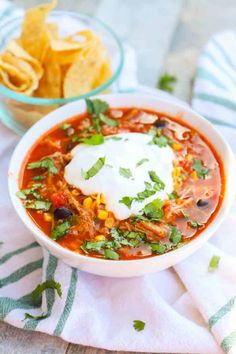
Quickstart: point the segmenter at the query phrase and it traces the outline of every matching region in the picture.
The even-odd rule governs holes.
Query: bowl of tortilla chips
[[[24,16],[11,20],[0,27],[0,118],[3,123],[19,134],[23,134],[26,130],[46,114],[64,104],[76,100],[85,98],[100,93],[107,93],[111,90],[119,76],[123,66],[123,50],[120,40],[110,28],[99,20],[88,15],[63,11],[54,11],[57,2],[54,0],[50,3],[40,5],[26,11]]]

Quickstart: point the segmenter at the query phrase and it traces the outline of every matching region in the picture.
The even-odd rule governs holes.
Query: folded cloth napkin
[[[231,354],[236,353],[236,241],[234,229],[236,229],[235,206],[224,223],[208,244],[204,245],[199,251],[185,261],[171,269],[138,278],[120,279],[106,278],[87,274],[66,265],[41,248],[34,240],[32,236],[17,217],[11,205],[7,191],[7,169],[11,154],[19,138],[1,125],[0,130],[0,204],[1,208],[0,229],[0,305],[0,319],[17,327],[39,331],[58,336],[70,342],[116,350],[151,352],[219,354],[225,352]],[[233,112],[235,105],[232,82],[236,75],[233,66],[229,64],[231,60],[236,63],[232,47],[236,45],[236,38],[234,33],[225,33],[211,40],[200,59],[194,92],[193,107],[211,119],[218,120],[222,133],[234,149],[236,142],[236,131],[221,121],[234,126]],[[62,295],[61,299],[52,289],[43,293],[42,304],[36,307],[32,304],[31,293],[38,284],[48,279],[54,279],[62,284]],[[164,94],[141,86],[132,87],[122,79],[120,89],[160,96]],[[208,273],[208,265],[212,255],[220,255],[219,269],[212,273]],[[143,332],[134,331],[133,320],[141,320],[147,323]],[[23,320],[25,312],[35,315],[48,314],[47,318],[39,320],[31,319]],[[134,56],[129,54],[127,49],[125,72],[130,68],[134,68]],[[219,82],[225,87],[220,91]],[[212,97],[214,97],[214,106],[212,106]],[[223,111],[219,116],[218,111]]]

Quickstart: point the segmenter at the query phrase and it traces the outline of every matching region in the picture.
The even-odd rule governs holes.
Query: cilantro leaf
[[[189,215],[187,215],[182,209],[182,213],[185,218],[187,222],[190,227],[198,229],[199,228],[203,226],[204,226],[204,224],[197,221],[193,220],[190,219]]]
[[[141,159],[141,160],[137,162],[136,167],[138,167],[142,165],[144,163],[149,161],[149,159],[148,158],[145,158]]]
[[[57,174],[58,172],[58,170],[54,163],[54,161],[50,158],[47,157],[39,161],[32,162],[27,165],[27,169],[32,170],[30,169],[45,168],[47,169],[49,173],[53,174]]]
[[[25,316],[23,320],[24,321],[27,319],[41,320],[46,318],[50,315],[48,314],[43,313],[40,315],[33,315],[29,313],[26,313],[24,314]]]
[[[120,175],[128,179],[131,178],[132,178],[132,174],[130,169],[128,168],[124,168],[120,167],[119,170]]]
[[[105,240],[103,241],[92,242],[86,241],[85,242],[83,245],[87,251],[99,251],[106,245],[106,241]]]
[[[34,176],[33,179],[35,181],[40,181],[45,179],[47,177],[44,175],[37,175],[39,176]]]
[[[156,191],[159,191],[164,189],[165,188],[165,184],[164,183],[157,175],[155,171],[149,171],[149,176],[151,180],[155,183],[154,187]]]
[[[119,200],[119,203],[123,203],[125,205],[130,209],[133,201],[134,199],[133,197],[125,196],[123,198]]]
[[[51,280],[46,280],[46,281],[40,284],[33,290],[32,295],[32,300],[34,304],[38,304],[39,300],[40,301],[42,293],[47,289],[52,289],[56,290],[57,293],[60,298],[62,295],[61,284],[53,279],[49,279]]]
[[[37,190],[40,186],[41,188],[41,184],[36,184],[30,188],[23,189],[17,192],[16,194],[19,198],[24,200],[25,198],[26,200],[27,196],[33,195],[36,199],[40,199],[41,197],[40,193]]]
[[[162,90],[166,91],[170,93],[172,93],[174,89],[173,85],[177,82],[177,78],[174,76],[167,73],[164,73],[159,79],[158,84],[158,88]]]
[[[211,259],[208,266],[208,271],[211,272],[215,271],[218,268],[220,260],[220,256],[214,255]]]
[[[158,221],[162,219],[164,215],[164,211],[162,210],[163,202],[161,199],[158,198],[154,200],[146,205],[145,206],[143,210],[144,214],[148,220],[157,221]]]
[[[158,242],[160,243],[151,243],[150,246],[153,252],[155,252],[159,254],[164,254],[166,252],[167,248],[165,244]]]
[[[172,225],[169,225],[170,229],[170,234],[169,238],[172,243],[177,244],[180,242],[181,242],[182,238],[182,234],[178,228]]]
[[[203,166],[203,164],[201,160],[199,159],[194,159],[192,168],[193,168],[194,171],[196,171],[198,177],[202,179],[206,179],[204,178],[209,174],[209,170]]]
[[[134,320],[133,322],[133,326],[135,330],[139,332],[143,330],[145,327],[146,323],[140,320]]]
[[[85,171],[81,170],[81,174],[84,179],[87,180],[93,177],[101,170],[105,163],[105,157],[100,157],[91,168],[87,171]]]
[[[179,198],[179,197],[176,191],[172,191],[174,192],[168,194],[167,193],[169,200],[174,200]]]
[[[87,112],[92,115],[93,114],[98,115],[102,113],[106,113],[108,111],[109,107],[109,106],[106,102],[99,99],[96,99],[92,100],[88,98],[85,99],[87,107]]]
[[[71,124],[69,123],[65,123],[63,124],[59,127],[63,130],[66,130],[70,128],[71,126]]]
[[[119,258],[119,254],[113,250],[109,249],[105,249],[104,252],[104,254],[105,258],[114,260],[118,260]]]
[[[62,223],[54,227],[54,228],[51,233],[50,237],[54,240],[57,240],[63,236],[67,233],[71,226],[70,222],[68,221],[66,221]]]
[[[25,206],[26,209],[30,209],[37,210],[47,211],[49,210],[51,206],[51,202],[50,201],[34,200],[27,200]]]
[[[104,136],[101,134],[95,134],[90,137],[84,138],[79,139],[79,143],[80,142],[87,145],[98,145],[103,144],[104,140]]]
[[[101,125],[100,127],[101,122],[113,127],[118,125],[118,121],[112,119],[106,116],[105,114],[108,110],[109,109],[109,105],[105,102],[101,100],[97,99],[92,100],[87,98],[86,101],[87,108],[87,112],[92,116],[93,128],[99,132],[101,131]]]
[[[101,113],[99,115],[99,119],[104,123],[109,126],[110,126],[114,127],[118,125],[118,121],[110,118],[105,115]]]

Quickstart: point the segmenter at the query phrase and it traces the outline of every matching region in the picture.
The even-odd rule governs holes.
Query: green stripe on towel
[[[221,344],[221,347],[225,353],[229,353],[229,352],[236,344],[236,330],[232,332],[229,336],[225,337]]]
[[[199,77],[210,82],[214,85],[222,89],[227,90],[227,87],[212,73],[206,69],[201,67],[199,67],[197,68],[197,72],[196,74],[199,79]]]
[[[206,101],[217,104],[225,107],[231,110],[236,111],[236,103],[232,101],[221,97],[208,94],[204,93],[194,93],[193,98],[202,99],[200,100]]]
[[[8,297],[4,297],[0,298],[0,320],[4,320],[4,319],[12,310],[19,309],[31,309],[35,307],[35,306],[32,302],[32,292],[18,299],[13,299]]]
[[[36,242],[34,242],[25,246],[15,250],[15,251],[10,252],[6,254],[1,258],[0,259],[0,265],[1,265],[7,261],[11,258],[16,255],[18,255],[32,248],[39,247],[39,244]]]
[[[62,314],[55,329],[54,334],[55,335],[60,336],[63,331],[65,324],[70,314],[73,304],[75,296],[76,291],[76,287],[78,278],[78,273],[77,269],[73,268],[72,269],[70,284],[69,289],[68,291],[64,309]]]
[[[223,48],[222,47],[220,43],[215,39],[213,39],[212,42],[217,49],[218,49],[225,61],[231,68],[234,72],[236,69],[236,68],[235,64],[234,64],[226,53],[225,49]]]
[[[236,303],[236,296],[232,298],[225,304],[225,305],[218,310],[216,314],[215,314],[209,319],[208,324],[210,328],[210,329],[222,318],[233,309]]]
[[[54,277],[58,262],[58,259],[55,257],[51,255],[49,257],[46,273],[46,280],[54,279]],[[52,315],[51,314],[52,308],[55,301],[55,291],[51,289],[46,289],[47,312],[48,316]],[[31,319],[27,321],[24,327],[24,329],[33,330],[35,330],[40,320]]]
[[[17,270],[8,276],[4,278],[0,279],[0,288],[1,288],[9,284],[14,283],[21,279],[27,275],[38,269],[42,267],[43,259],[39,259],[39,260],[29,263]]]
[[[211,61],[213,65],[221,71],[221,75],[223,75],[227,77],[232,83],[234,85],[236,85],[236,80],[233,79],[235,78],[232,78],[228,72],[226,72],[225,68],[218,62],[220,61],[216,61],[216,59],[211,54],[211,53],[204,51],[202,54],[202,56],[207,58]]]

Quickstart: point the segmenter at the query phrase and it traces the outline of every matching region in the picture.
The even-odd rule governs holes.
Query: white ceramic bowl
[[[16,195],[18,188],[18,178],[23,161],[28,152],[37,139],[44,133],[56,124],[86,110],[85,102],[81,100],[70,103],[50,113],[32,127],[23,137],[17,146],[14,152],[10,163],[9,172],[9,190],[12,202],[16,211],[23,222],[32,233],[39,244],[47,249],[55,256],[61,259],[67,264],[87,272],[99,275],[113,277],[125,277],[140,276],[147,273],[159,271],[174,265],[189,256],[207,241],[214,233],[223,220],[233,201],[234,197],[236,169],[234,156],[228,145],[215,128],[205,119],[190,109],[180,105],[172,103],[167,100],[160,99],[148,96],[131,94],[111,94],[98,97],[108,102],[111,107],[130,107],[135,106],[165,113],[174,117],[179,116],[183,122],[186,122],[203,134],[214,147],[222,160],[226,177],[226,186],[223,201],[217,214],[214,219],[206,229],[195,239],[183,247],[166,254],[138,260],[120,261],[114,261],[89,257],[78,254],[62,247],[43,233],[34,223],[28,215],[20,200]]]

